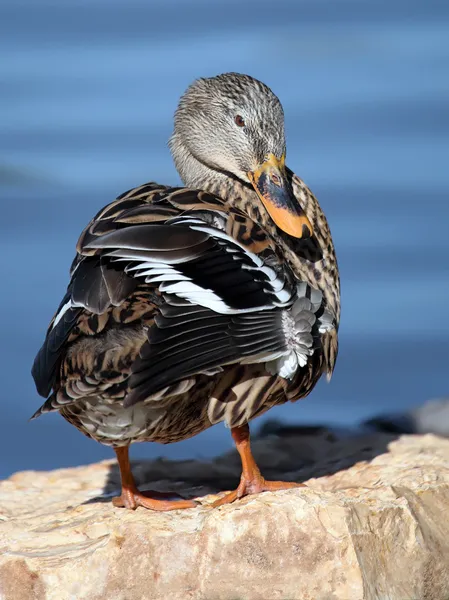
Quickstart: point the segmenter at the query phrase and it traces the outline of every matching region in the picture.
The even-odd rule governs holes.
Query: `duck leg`
[[[306,486],[301,483],[277,481],[268,481],[263,478],[252,454],[250,446],[250,435],[249,426],[246,424],[242,426],[231,428],[231,433],[235,444],[241,458],[242,466],[242,473],[240,483],[236,490],[230,492],[212,504],[215,507],[230,503],[247,495],[268,491],[282,490]]]
[[[129,459],[129,446],[122,446],[114,449],[117,457],[121,477],[122,491],[120,496],[113,498],[112,502],[115,507],[123,507],[134,510],[139,506],[156,511],[165,511],[176,510],[195,507],[199,504],[193,501],[183,500],[177,501],[160,499],[174,494],[165,494],[154,491],[150,491],[140,492],[137,487],[133,476],[131,470]]]

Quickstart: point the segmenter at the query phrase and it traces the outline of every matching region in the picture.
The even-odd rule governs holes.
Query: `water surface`
[[[112,455],[110,450],[85,438],[56,414],[27,423],[39,403],[29,371],[49,321],[67,284],[67,273],[79,232],[98,209],[123,191],[151,179],[170,184],[180,183],[166,146],[178,97],[194,78],[231,70],[250,73],[270,85],[285,105],[289,165],[313,188],[328,216],[338,253],[342,282],[341,350],[332,384],[321,383],[306,401],[273,410],[266,416],[291,421],[351,424],[381,411],[402,410],[448,391],[448,273],[449,171],[447,164],[449,137],[449,4],[435,1],[403,0],[289,0],[276,9],[272,2],[141,1],[3,0],[0,9],[0,174],[1,217],[0,224],[2,411],[0,478],[18,469],[44,469],[90,462]],[[191,440],[173,445],[142,444],[134,446],[134,456],[209,456],[230,446],[229,432],[221,425]]]

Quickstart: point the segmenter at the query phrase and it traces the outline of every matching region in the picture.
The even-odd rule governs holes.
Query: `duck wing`
[[[78,253],[71,270],[71,280],[64,298],[50,325],[45,342],[34,361],[33,374],[39,394],[45,395],[68,384],[61,365],[67,358],[67,350],[80,333],[86,334],[81,325],[88,322],[91,336],[97,337],[106,330],[105,321],[125,324],[141,320],[143,312],[148,332],[139,357],[135,361],[136,347],[123,358],[125,380],[131,371],[128,404],[143,400],[153,393],[192,374],[203,372],[240,360],[251,362],[278,356],[285,351],[285,334],[280,326],[281,308],[292,304],[296,292],[291,280],[279,263],[270,241],[258,225],[210,194],[182,188],[169,188],[148,184],[123,195],[99,212],[83,232],[77,246]],[[98,373],[81,374],[80,392],[109,384],[107,373],[100,369]],[[142,310],[142,297],[146,292],[147,304]],[[72,392],[64,401],[77,400]],[[112,381],[117,382],[117,371],[113,369]],[[137,296],[139,310],[132,309]],[[76,364],[78,358],[72,354],[69,359]]]

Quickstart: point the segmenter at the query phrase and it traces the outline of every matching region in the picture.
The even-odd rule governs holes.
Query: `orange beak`
[[[286,175],[284,154],[279,160],[273,154],[269,154],[261,166],[254,171],[247,173],[249,179],[268,213],[277,226],[287,234],[296,238],[307,238],[313,235],[312,225],[294,195]]]

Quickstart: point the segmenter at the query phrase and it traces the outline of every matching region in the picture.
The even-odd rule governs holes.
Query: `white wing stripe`
[[[52,329],[56,326],[67,311],[71,308],[72,308],[72,301],[70,300],[65,304],[64,304],[56,316],[52,326]]]

